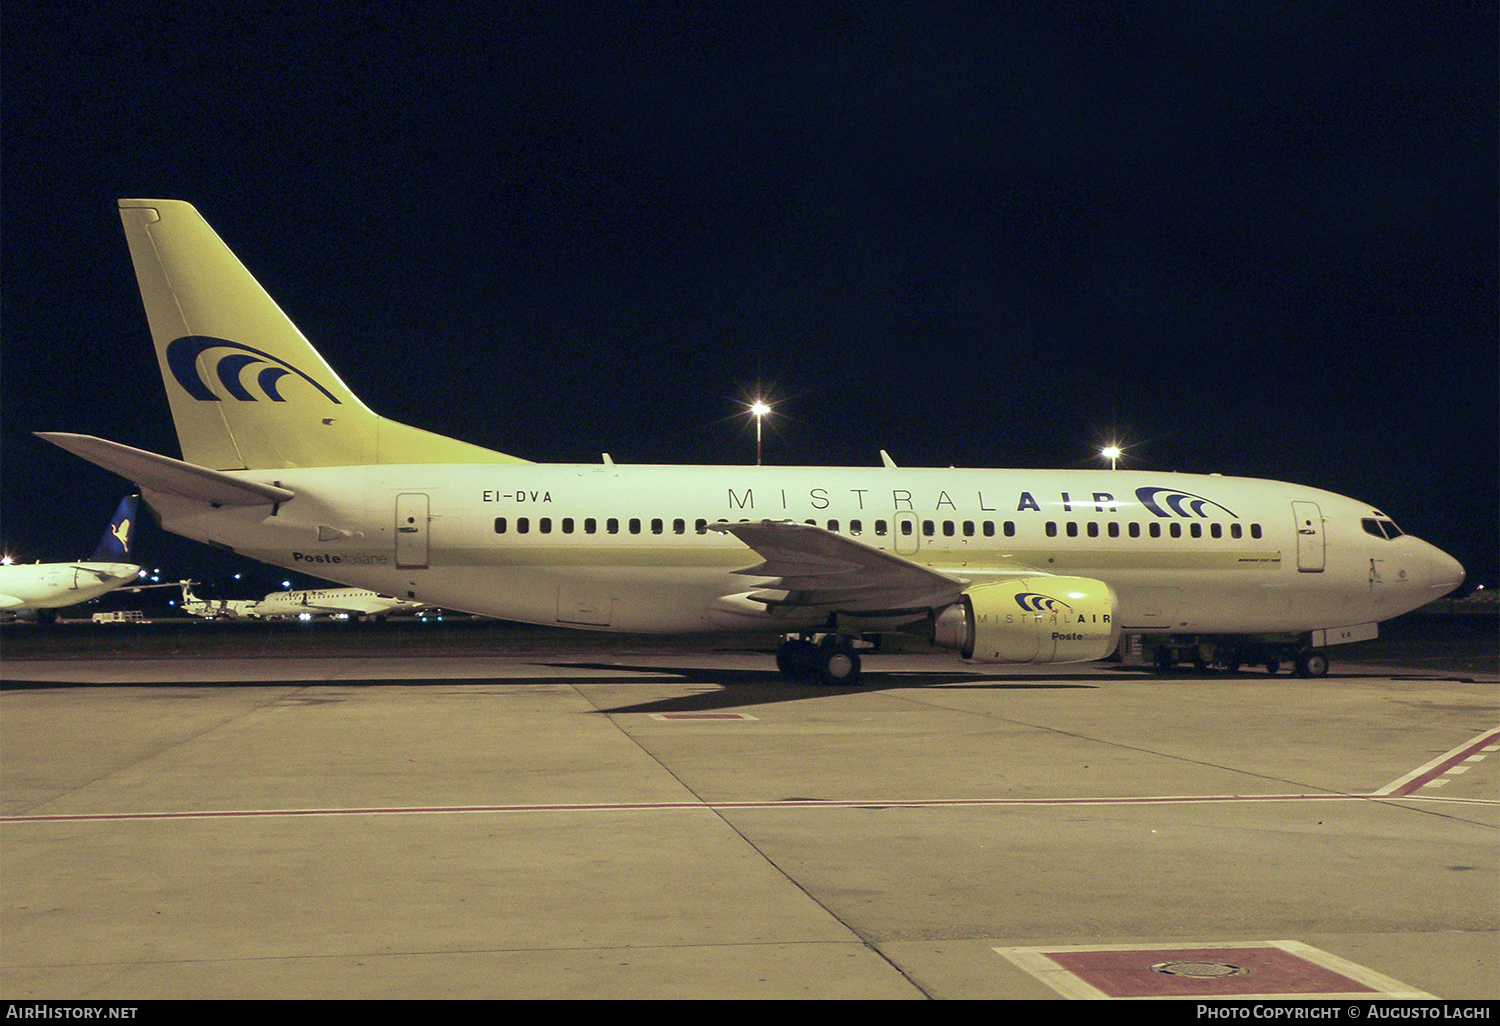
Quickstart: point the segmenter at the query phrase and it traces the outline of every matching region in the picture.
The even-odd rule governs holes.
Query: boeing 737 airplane
[[[381,418],[357,399],[193,208],[181,201],[139,199],[119,205],[183,456],[176,459],[87,435],[44,433],[40,436],[136,483],[166,530],[276,565],[423,603],[517,621],[624,632],[777,632],[786,637],[776,659],[783,672],[847,684],[860,676],[855,638],[898,630],[917,633],[982,663],[1064,663],[1103,659],[1125,635],[1137,635],[1164,671],[1180,661],[1294,666],[1303,676],[1327,673],[1325,646],[1376,636],[1376,624],[1442,596],[1462,583],[1463,567],[1439,549],[1400,531],[1388,515],[1360,501],[1313,488],[1272,481],[1155,472],[919,469],[895,467],[659,466],[537,464]]]
[[[122,499],[89,560],[67,563],[45,563],[0,565],[0,613],[18,614],[77,605],[126,585],[140,577],[141,567],[128,561],[137,515],[138,499],[133,495]]]

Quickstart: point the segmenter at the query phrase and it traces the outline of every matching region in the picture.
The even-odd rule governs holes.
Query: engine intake
[[[1106,658],[1115,648],[1119,639],[1116,592],[1107,584],[1097,580],[1075,577],[1033,577],[971,587],[958,602],[942,610],[934,620],[934,644],[959,650],[964,658],[987,663],[1058,663],[1091,661]]]

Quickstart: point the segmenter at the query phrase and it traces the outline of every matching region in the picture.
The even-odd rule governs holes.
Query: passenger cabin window
[[[494,531],[498,534],[506,533],[507,529],[507,518],[503,517],[497,517],[494,521]]]
[[[884,520],[877,520],[875,523],[875,534],[880,537],[886,536],[888,531],[888,523]]]
[[[584,522],[584,533],[591,535],[597,533],[597,522],[596,518],[586,518]]]

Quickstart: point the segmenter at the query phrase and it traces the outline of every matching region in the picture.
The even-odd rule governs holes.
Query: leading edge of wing
[[[709,529],[733,535],[763,558],[763,563],[734,572],[742,575],[777,579],[776,588],[789,594],[774,600],[777,605],[815,606],[862,612],[934,608],[955,602],[969,583],[963,579],[919,565],[900,556],[811,524],[766,520],[755,522],[718,522]]]

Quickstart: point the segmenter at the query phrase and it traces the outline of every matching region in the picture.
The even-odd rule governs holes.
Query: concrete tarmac
[[[830,688],[783,682],[764,653],[591,640],[449,654],[412,648],[394,641],[267,655],[213,640],[133,655],[40,646],[5,660],[0,698],[0,993],[8,999],[299,998],[1010,998],[1360,994],[1500,998],[1500,707],[1495,674],[1339,663],[1328,677],[1170,675],[1103,665],[1040,668],[972,667],[939,653],[870,656],[862,688]]]

